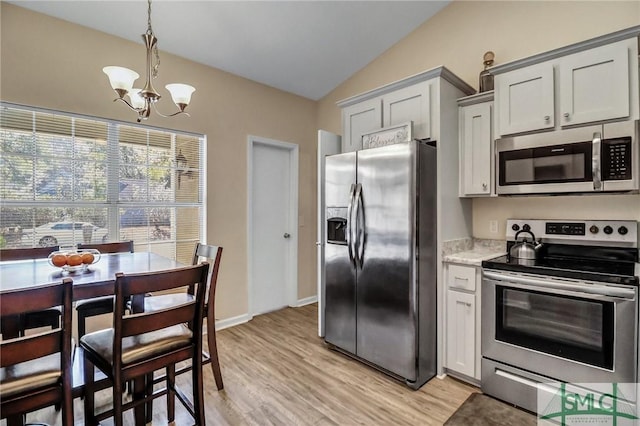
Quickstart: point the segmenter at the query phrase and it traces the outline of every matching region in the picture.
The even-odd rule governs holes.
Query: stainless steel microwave
[[[639,188],[639,149],[638,145],[639,121],[625,121],[563,130],[546,133],[509,137],[496,140],[496,170],[497,194],[509,195],[524,194],[607,192],[636,192]]]

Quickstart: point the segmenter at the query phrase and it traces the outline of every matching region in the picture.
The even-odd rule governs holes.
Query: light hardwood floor
[[[470,394],[478,389],[448,377],[443,380],[434,378],[419,390],[415,391],[369,367],[329,349],[317,335],[317,306],[313,304],[298,308],[289,308],[256,317],[248,323],[217,332],[219,353],[225,389],[217,392],[209,364],[205,366],[205,388],[206,418],[209,425],[442,425]],[[165,400],[161,398],[154,402],[154,425],[166,424]],[[55,424],[59,417],[51,408],[27,417]],[[190,425],[194,422],[176,403],[176,425]],[[77,399],[75,414],[77,424],[82,424],[82,402]],[[189,374],[179,377],[180,387],[188,392]],[[110,400],[110,392],[105,392],[102,399],[107,405]],[[109,425],[113,423],[109,420],[102,424]]]

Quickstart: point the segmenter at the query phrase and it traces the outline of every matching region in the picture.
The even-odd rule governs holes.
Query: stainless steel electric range
[[[638,383],[638,291],[640,268],[638,261],[638,223],[633,221],[527,220],[507,220],[507,252],[525,236],[532,234],[540,245],[535,251],[535,259],[518,259],[509,255],[483,262],[482,303],[482,388],[483,392],[531,411],[536,411],[537,392],[546,382],[585,383]],[[637,402],[636,387],[625,396]]]

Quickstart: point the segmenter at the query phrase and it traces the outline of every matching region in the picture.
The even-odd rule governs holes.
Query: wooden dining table
[[[151,252],[136,252],[134,253],[124,253],[102,254],[98,262],[88,266],[85,271],[65,272],[61,268],[50,265],[47,259],[11,261],[0,261],[0,291],[5,291],[58,282],[67,277],[73,279],[73,296],[74,300],[88,299],[103,296],[114,295],[115,274],[121,272],[126,274],[154,272],[187,266],[176,261]]]

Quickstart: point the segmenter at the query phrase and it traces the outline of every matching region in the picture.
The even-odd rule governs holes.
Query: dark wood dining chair
[[[36,311],[61,306],[61,324],[54,329],[31,335],[6,339],[4,335],[0,345],[0,418],[7,418],[7,426],[24,425],[24,416],[28,413],[51,405],[62,404],[62,425],[72,426],[74,421],[72,394],[72,301],[73,283],[70,278],[65,278],[62,282],[16,290],[0,291],[0,320],[26,312]]]
[[[207,330],[208,353],[203,351],[203,364],[210,363],[216,384],[218,390],[222,390],[224,385],[221,373],[217,348],[215,325],[215,293],[218,274],[223,248],[219,246],[207,245],[197,242],[192,261],[194,265],[203,260],[210,262],[213,266],[210,272],[208,284],[208,289],[205,298],[205,309],[204,314],[206,318]],[[156,295],[145,298],[145,311],[155,311],[190,301],[194,298],[194,286],[189,286],[184,293]],[[177,371],[176,374],[180,374],[189,370],[189,365]]]
[[[87,334],[80,339],[80,347],[84,350],[85,410],[86,424],[95,425],[98,421],[113,416],[115,426],[122,426],[122,415],[124,411],[134,408],[136,424],[144,424],[152,419],[151,400],[166,394],[168,423],[174,421],[176,396],[195,419],[197,425],[205,425],[202,368],[202,319],[209,264],[205,262],[198,265],[145,274],[116,274],[115,291],[114,327]],[[157,291],[173,291],[189,285],[196,285],[195,298],[187,303],[169,307],[159,311],[143,312],[145,294]],[[94,414],[94,366],[101,370],[111,382],[113,391],[113,409],[98,414]],[[191,359],[192,367],[193,404],[175,387],[175,363]],[[153,371],[165,369],[166,387],[160,390],[153,390]],[[134,380],[133,400],[124,404],[120,390],[125,382]],[[132,312],[124,312],[128,300],[132,300]]]
[[[78,329],[78,340],[86,334],[86,326],[87,318],[104,314],[112,313],[114,308],[114,298],[111,296],[106,296],[90,299],[77,301],[76,305]],[[124,241],[120,242],[116,242],[96,244],[78,244],[78,250],[89,249],[95,249],[103,253],[119,253],[134,252],[134,245],[133,241]]]
[[[58,328],[60,323],[61,310],[57,307],[53,307],[45,310],[19,314],[16,318],[8,319],[0,325],[0,332],[5,336],[23,336],[26,330],[43,327]],[[59,246],[50,246],[48,247],[40,247],[5,249],[0,249],[0,261],[8,261],[29,260],[46,258],[53,252],[59,250]]]

